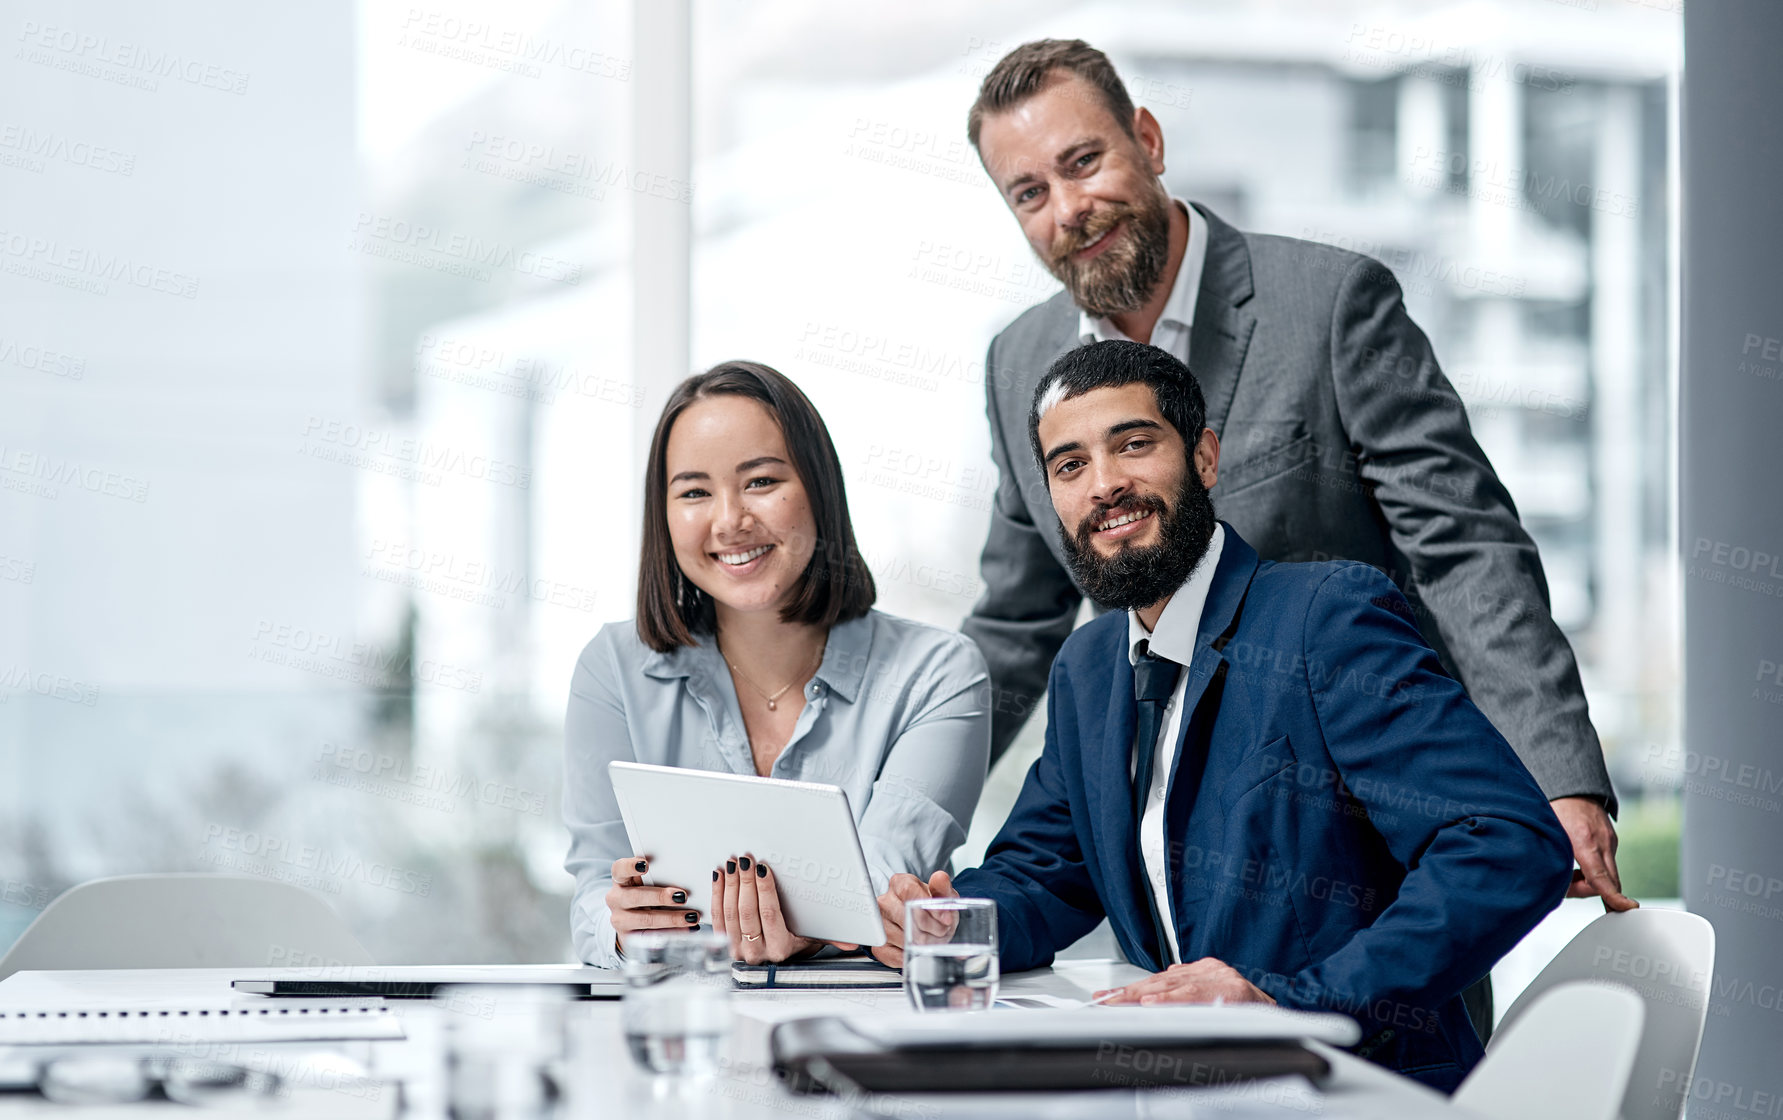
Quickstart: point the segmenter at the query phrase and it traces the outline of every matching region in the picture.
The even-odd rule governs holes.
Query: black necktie
[[[1151,655],[1147,643],[1134,667],[1137,726],[1134,743],[1135,761],[1133,780],[1133,824],[1141,890],[1154,928],[1160,964],[1168,964],[1169,945],[1164,926],[1165,916],[1158,912],[1155,896],[1137,839],[1152,781],[1157,739],[1163,725],[1166,704],[1173,692],[1181,668],[1176,662]]]
[[[1137,707],[1137,728],[1134,745],[1136,762],[1133,779],[1134,824],[1136,828],[1142,816],[1153,778],[1153,765],[1157,739],[1164,722],[1166,704],[1174,690],[1180,668],[1176,662],[1151,655],[1146,647],[1134,667],[1135,695]]]

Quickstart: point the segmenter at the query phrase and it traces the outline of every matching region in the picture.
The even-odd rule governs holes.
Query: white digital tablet
[[[886,942],[877,902],[845,791],[830,785],[616,761],[609,764],[610,777],[633,852],[650,859],[645,884],[681,887],[689,892],[688,905],[710,916],[712,872],[729,858],[747,853],[767,863],[779,885],[782,907],[791,933],[808,938],[876,946]]]

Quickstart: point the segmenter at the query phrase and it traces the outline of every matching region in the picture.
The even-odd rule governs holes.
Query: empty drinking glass
[[[626,984],[622,1016],[628,1046],[634,1059],[643,1067],[659,1074],[710,1074],[717,1070],[724,1040],[730,1026],[731,948],[728,936],[712,931],[639,931],[626,936],[622,966]]]
[[[904,984],[911,1003],[918,1011],[988,1009],[996,998],[999,976],[996,905],[992,900],[967,898],[933,898],[906,902]]]
[[[456,1120],[535,1120],[549,1115],[558,1090],[550,1074],[564,1056],[567,997],[562,989],[526,986],[500,987],[455,986],[439,989],[432,1004],[443,1017],[447,1042],[446,1065],[449,1115]]]

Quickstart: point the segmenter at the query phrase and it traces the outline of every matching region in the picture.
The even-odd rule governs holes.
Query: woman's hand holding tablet
[[[681,903],[730,937],[737,959],[750,963],[778,962],[828,943],[879,945],[885,936],[868,868],[845,791],[823,784],[614,760],[607,768],[632,851],[649,853],[644,872],[637,871],[639,856],[615,869],[646,893],[618,896],[638,907],[661,906],[662,882],[685,894]]]
[[[649,929],[699,929],[700,917],[697,910],[683,908],[689,899],[685,889],[669,886],[648,886],[643,884],[643,876],[648,870],[648,859],[638,856],[629,856],[615,862],[612,870],[613,886],[605,896],[621,951],[626,933]]]
[[[724,866],[713,871],[712,906],[714,928],[730,937],[734,959],[752,964],[776,963],[809,955],[830,944],[852,952],[858,945],[814,940],[793,935],[787,927],[779,897],[777,881],[770,867],[746,854],[728,859]]]

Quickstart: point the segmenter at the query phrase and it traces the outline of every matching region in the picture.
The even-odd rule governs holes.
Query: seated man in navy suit
[[[1460,996],[1566,894],[1572,863],[1569,842],[1532,776],[1423,640],[1400,591],[1376,568],[1351,562],[1266,563],[1212,510],[1220,450],[1190,370],[1163,349],[1107,340],[1065,353],[1040,381],[1030,413],[1031,448],[1041,464],[1074,576],[1110,612],[1072,634],[1050,670],[1045,747],[983,865],[957,878],[896,876],[880,903],[892,944],[878,954],[899,963],[905,899],[957,892],[996,900],[1004,970],[1040,967],[1107,917],[1128,960],[1156,973],[1120,991],[1118,1002],[1259,1002],[1345,1012],[1363,1024],[1365,1057],[1451,1091],[1484,1053]]]

